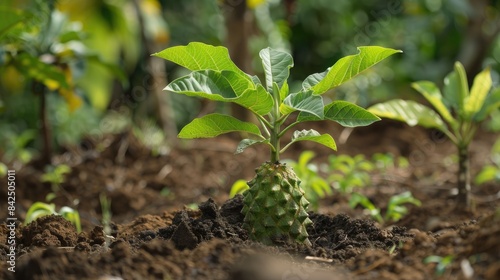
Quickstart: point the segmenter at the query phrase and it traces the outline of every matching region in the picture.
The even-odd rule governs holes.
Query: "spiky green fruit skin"
[[[300,181],[293,169],[283,164],[267,162],[256,169],[256,175],[252,180],[248,182],[249,190],[244,193],[244,206],[241,213],[245,216],[244,225],[248,231],[250,238],[268,245],[272,245],[274,240],[289,240],[308,245],[312,245],[308,239],[306,227],[312,223],[306,210],[309,204],[304,196],[304,192],[300,187]]]

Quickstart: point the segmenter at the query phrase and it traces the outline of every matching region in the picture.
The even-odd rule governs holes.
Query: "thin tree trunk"
[[[163,87],[167,85],[166,68],[164,62],[157,58],[151,57],[151,54],[157,51],[155,43],[148,39],[146,35],[145,24],[143,16],[138,0],[133,0],[132,3],[136,11],[140,29],[140,35],[143,48],[143,58],[146,63],[146,70],[151,76],[152,80],[148,89],[152,91],[153,100],[155,107],[156,115],[169,145],[175,145],[177,138],[177,131],[171,99],[168,94],[162,91]]]
[[[44,85],[38,82],[33,82],[33,89],[34,93],[40,95],[40,112],[41,130],[40,132],[42,136],[42,148],[41,163],[44,165],[50,164],[52,155],[51,132],[50,126],[47,118],[46,89]]]
[[[248,41],[249,35],[252,25],[251,14],[247,7],[246,1],[236,1],[226,0],[224,4],[225,6],[224,11],[226,31],[226,41],[225,43],[229,51],[231,58],[240,69],[247,73],[251,73],[251,64],[252,58],[248,48]],[[231,112],[233,116],[242,120],[250,120],[250,115],[248,110],[242,109],[242,107],[236,104],[231,104]]]
[[[489,0],[469,0],[469,4],[472,8],[466,32],[465,32],[458,59],[464,66],[468,74],[469,84],[472,84],[474,76],[482,70],[483,62],[487,55],[488,51],[491,47],[494,40],[500,32],[500,21],[491,18],[487,16],[488,6],[491,5]]]
[[[457,201],[460,208],[469,210],[471,205],[470,192],[471,192],[470,177],[470,164],[468,146],[458,146],[458,158],[459,162],[458,179],[458,192]]]

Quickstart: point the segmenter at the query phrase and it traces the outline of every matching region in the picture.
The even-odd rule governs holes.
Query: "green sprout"
[[[46,167],[46,171],[41,177],[41,181],[44,182],[48,182],[51,184],[52,190],[53,191],[55,192],[60,189],[60,185],[64,183],[65,181],[65,175],[71,172],[71,167],[67,166],[69,165],[62,164],[61,165],[53,166],[48,166]]]
[[[484,183],[493,181],[499,183],[500,181],[500,140],[497,140],[494,145],[491,151],[491,158],[492,164],[489,164],[483,167],[479,174],[475,178],[475,182],[478,186]]]
[[[59,215],[73,224],[76,228],[78,233],[81,232],[81,225],[79,213],[78,211],[66,206],[62,207],[57,213],[55,205],[54,203],[49,204],[41,202],[34,202],[28,210],[26,214],[26,218],[24,224],[26,225],[31,222],[43,216],[50,215]]]
[[[463,66],[460,62],[456,62],[454,69],[444,80],[443,94],[433,82],[425,81],[413,82],[412,87],[424,96],[427,101],[433,106],[434,110],[417,102],[398,99],[377,104],[367,109],[378,116],[405,122],[411,126],[418,125],[428,128],[434,128],[445,134],[454,144],[457,148],[458,160],[457,186],[458,190],[457,203],[465,208],[470,208],[470,181],[469,146],[473,139],[480,123],[488,117],[496,109],[500,107],[500,88],[491,91],[492,81],[489,68],[485,69],[475,77],[472,87],[469,89],[466,73]]]
[[[354,208],[358,205],[360,205],[366,209],[371,217],[381,224],[383,224],[389,221],[396,222],[405,216],[408,212],[408,208],[403,205],[409,203],[418,206],[422,205],[420,201],[412,196],[411,192],[407,191],[400,194],[392,196],[387,204],[387,208],[385,213],[382,217],[381,209],[376,207],[367,197],[361,194],[357,193],[353,193],[349,202],[350,207]]]
[[[446,270],[448,266],[452,264],[454,257],[450,255],[443,257],[435,255],[434,255],[426,257],[423,261],[423,262],[427,264],[430,263],[435,263],[437,264],[435,270],[436,275],[438,276],[442,276]]]
[[[294,241],[309,245],[308,235],[306,227],[312,223],[307,213],[308,202],[304,196],[304,191],[299,187],[300,181],[291,168],[280,162],[280,154],[294,143],[307,140],[324,145],[332,150],[336,150],[335,140],[328,134],[321,134],[314,130],[298,130],[292,133],[291,140],[282,147],[281,139],[289,136],[288,132],[298,124],[309,121],[331,120],[348,127],[365,126],[379,120],[377,116],[354,104],[344,101],[334,101],[325,105],[321,95],[349,80],[359,73],[386,58],[401,51],[375,46],[359,47],[359,53],[342,58],[324,72],[312,74],[303,81],[301,89],[295,92],[291,91],[287,82],[293,62],[292,56],[288,52],[270,48],[262,49],[259,54],[265,74],[263,83],[258,76],[250,76],[238,68],[230,58],[226,48],[194,42],[184,46],[171,47],[153,55],[173,62],[188,69],[191,73],[173,81],[164,89],[174,93],[205,98],[210,100],[235,103],[249,110],[259,122],[260,127],[253,123],[240,120],[228,115],[213,113],[195,119],[184,127],[179,134],[179,138],[209,138],[231,132],[241,132],[251,137],[242,140],[238,145],[236,153],[240,153],[250,146],[261,143],[270,147],[270,161],[263,164],[257,169],[255,178],[248,182],[249,190],[244,193],[244,226],[248,231],[250,238],[266,244],[272,244],[278,240]]]

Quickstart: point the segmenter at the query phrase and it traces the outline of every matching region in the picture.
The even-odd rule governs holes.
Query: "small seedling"
[[[310,206],[313,210],[317,210],[319,206],[319,200],[333,194],[332,188],[328,182],[324,179],[323,179],[319,173],[320,171],[318,165],[309,162],[315,156],[314,152],[310,151],[305,151],[300,154],[297,162],[290,160],[285,161],[285,163],[289,164],[293,169],[296,174],[301,180],[301,186],[304,190],[306,199],[310,202]]]
[[[355,188],[361,188],[369,185],[371,181],[369,172],[375,168],[374,164],[369,161],[362,155],[357,155],[352,157],[348,155],[331,155],[329,158],[329,164],[327,172],[331,175],[327,178],[334,188],[344,194],[352,193]]]
[[[46,171],[41,177],[41,181],[43,182],[47,182],[51,183],[52,191],[56,192],[60,189],[60,185],[65,182],[65,174],[67,174],[71,172],[71,168],[67,165],[63,164],[55,166],[48,166],[46,167]]]
[[[314,130],[300,130],[293,132],[290,141],[281,148],[281,140],[297,124],[309,121],[332,120],[349,127],[364,126],[379,120],[377,116],[354,104],[344,101],[334,101],[326,105],[320,95],[346,82],[363,70],[400,51],[375,46],[359,47],[360,54],[344,57],[324,72],[313,74],[306,78],[297,92],[291,92],[287,82],[293,62],[292,56],[286,52],[270,48],[263,49],[259,53],[265,73],[265,83],[259,77],[246,74],[236,66],[229,56],[228,50],[223,47],[216,47],[200,43],[191,43],[186,46],[179,46],[168,48],[154,55],[181,65],[192,72],[171,82],[165,89],[175,93],[205,98],[210,100],[236,103],[249,110],[260,123],[260,127],[252,123],[221,114],[209,114],[194,120],[183,128],[178,135],[182,138],[208,138],[231,132],[242,132],[252,137],[239,142],[236,153],[242,152],[251,145],[262,143],[270,147],[270,161],[263,164],[256,170],[256,177],[248,182],[249,190],[244,193],[244,226],[248,231],[250,238],[266,244],[272,244],[274,240],[288,240],[306,244],[310,244],[306,227],[312,223],[306,211],[309,203],[304,196],[304,191],[299,187],[300,181],[291,168],[280,162],[280,155],[293,143],[307,140],[315,142],[336,150],[335,140],[328,134],[321,134]]]
[[[81,226],[79,213],[78,211],[66,206],[62,207],[57,213],[54,203],[49,204],[41,202],[34,202],[28,210],[26,216],[24,224],[26,225],[31,222],[43,216],[50,215],[59,215],[73,224],[76,228],[77,232],[81,232]]]
[[[491,151],[491,158],[492,164],[484,166],[477,176],[475,178],[475,183],[478,185],[488,182],[495,182],[500,183],[500,140],[497,140],[494,145]]]
[[[424,96],[429,103],[433,106],[434,110],[417,102],[398,99],[370,106],[369,111],[379,116],[405,122],[411,126],[418,125],[428,128],[434,128],[444,133],[457,147],[458,159],[458,165],[457,183],[458,193],[457,200],[459,204],[465,208],[470,208],[470,183],[469,146],[473,139],[480,122],[484,120],[496,109],[500,107],[500,87],[490,92],[492,82],[489,68],[485,69],[475,77],[472,87],[469,89],[466,74],[463,65],[456,61],[454,69],[444,80],[443,94],[435,84],[429,81],[421,81],[413,83],[412,87]]]
[[[423,262],[427,264],[430,263],[435,263],[437,264],[435,270],[436,275],[438,276],[442,276],[446,270],[449,265],[453,263],[454,257],[450,255],[443,257],[434,255],[426,257],[423,261]]]
[[[357,193],[353,193],[349,202],[350,207],[354,208],[358,205],[360,205],[366,209],[371,217],[381,224],[389,221],[396,222],[402,218],[408,213],[408,208],[403,205],[409,203],[418,206],[422,205],[420,201],[412,196],[411,192],[407,191],[397,195],[392,196],[388,202],[386,211],[384,216],[381,215],[381,210],[374,205],[367,197],[361,194]]]

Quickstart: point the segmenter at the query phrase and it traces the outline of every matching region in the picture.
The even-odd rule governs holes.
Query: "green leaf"
[[[217,47],[197,42],[192,42],[185,46],[177,46],[166,49],[153,55],[173,62],[188,69],[193,71],[204,70],[211,70],[218,71],[229,70],[247,76],[244,72],[238,68],[230,58],[228,49],[224,47]],[[250,81],[253,78],[247,77]]]
[[[485,101],[484,104],[479,112],[475,114],[473,119],[476,123],[482,121],[488,117],[495,110],[499,108],[500,108],[500,88],[496,88],[487,96]]]
[[[312,141],[323,145],[333,150],[336,150],[336,144],[333,138],[328,134],[320,134],[320,133],[316,131],[311,129],[312,130],[307,130],[295,131],[293,134],[291,142],[286,146],[283,148],[281,152],[283,152],[290,145],[299,141]]]
[[[359,54],[347,56],[337,61],[328,71],[324,78],[315,84],[316,80],[320,78],[322,74],[314,74],[306,79],[306,86],[310,86],[314,84],[311,88],[315,94],[322,94],[331,89],[338,86],[352,78],[364,70],[372,66],[390,56],[396,53],[400,53],[403,51],[375,46],[366,46],[362,47],[358,47]]]
[[[465,103],[466,99],[469,95],[469,89],[467,77],[465,70],[463,66],[460,62],[456,62],[454,66],[455,68],[455,72],[457,73],[459,85],[458,89],[459,93],[459,98],[461,106],[461,110],[463,111],[465,107]]]
[[[211,138],[222,134],[236,131],[247,132],[256,135],[261,136],[259,128],[255,125],[251,123],[241,121],[231,116],[219,114],[216,113],[203,116],[203,117],[195,119],[184,127],[179,134],[179,138],[184,138],[188,139],[197,138]]]
[[[399,99],[395,99],[387,102],[377,104],[367,109],[377,116],[405,122],[411,126],[419,125],[428,128],[435,128],[443,131],[447,131],[447,127],[439,115],[431,109],[414,101],[407,101]]]
[[[371,124],[376,121],[380,121],[380,118],[367,110],[352,103],[345,101],[335,101],[324,107],[324,118],[329,120],[334,121],[346,127],[351,127],[366,126]],[[300,113],[297,121],[314,121],[321,120],[316,117],[312,115],[305,113]]]
[[[33,16],[29,13],[18,9],[16,9],[6,6],[2,7],[0,7],[0,16],[2,19],[0,22],[0,38],[6,34],[9,30],[19,23],[20,23],[26,20],[31,16]]]
[[[269,143],[269,140],[260,140],[248,139],[244,139],[240,141],[235,152],[235,154],[237,154],[241,153],[247,148],[255,144],[265,143]]]
[[[20,71],[22,73],[44,84],[51,90],[62,88],[68,89],[69,87],[64,74],[61,69],[53,65],[47,64],[41,61],[37,58],[27,53],[22,53],[17,56],[16,61],[16,66]]]
[[[460,101],[459,94],[459,86],[460,88],[459,78],[456,72],[454,71],[446,76],[444,80],[443,93],[443,97],[445,105],[449,108],[453,109],[456,114],[460,115],[461,108],[463,101]]]
[[[474,184],[480,185],[486,182],[497,180],[500,181],[500,169],[497,167],[493,165],[488,165],[483,167],[483,168],[480,172],[475,178],[474,182],[476,183]]]
[[[259,55],[261,59],[265,74],[266,80],[267,91],[272,92],[273,88],[273,83],[277,83],[279,89],[281,89],[283,85],[287,80],[289,76],[290,69],[293,65],[293,59],[291,55],[285,52],[269,48],[267,48],[260,51]]]
[[[280,107],[280,112],[285,115],[295,111],[299,111],[308,113],[317,117],[322,120],[324,116],[324,104],[321,96],[314,95],[312,91],[308,91],[302,92],[303,91],[291,94],[286,97]]]
[[[229,102],[234,102],[260,115],[268,113],[273,108],[273,100],[270,94],[260,85],[255,86],[253,83],[237,73],[232,71],[223,71],[219,72],[211,70],[203,70],[199,71],[195,71],[187,75],[173,81],[164,89],[180,94],[200,97],[216,101]]]
[[[307,77],[303,82],[302,85],[303,91],[307,91],[306,90],[311,88],[317,84],[326,77],[330,69],[329,67],[326,71],[319,73],[312,74]]]
[[[26,214],[26,218],[24,222],[25,225],[33,221],[42,216],[54,214],[56,214],[55,208],[55,204],[49,204],[41,202],[36,202],[31,205]]]
[[[479,112],[485,103],[486,98],[491,88],[492,84],[490,70],[491,69],[487,68],[479,73],[475,78],[469,95],[464,102],[464,111],[466,118],[470,120],[475,114]]]
[[[245,180],[239,179],[241,180],[237,180],[232,186],[230,192],[229,197],[232,198],[238,194],[240,194],[244,192],[250,188]]]
[[[454,70],[445,77],[444,82],[444,86],[443,90],[444,94],[444,99],[449,108],[454,108],[458,116],[463,117],[464,111],[464,103],[465,99],[469,96],[469,92],[466,74],[462,64],[460,62],[456,62],[454,66]]]
[[[412,87],[423,95],[427,100],[436,110],[443,118],[448,124],[453,124],[455,121],[447,107],[444,104],[442,95],[438,87],[433,83],[429,81],[421,81],[412,83]]]

